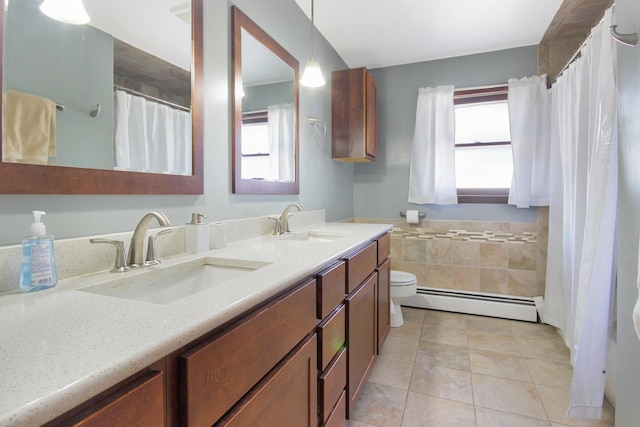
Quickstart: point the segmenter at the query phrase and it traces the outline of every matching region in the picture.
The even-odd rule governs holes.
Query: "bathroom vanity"
[[[65,425],[84,426],[107,425],[168,426],[254,425],[277,426],[343,426],[359,394],[389,329],[388,268],[389,242],[388,225],[324,223],[284,236],[263,236],[234,243],[225,248],[198,255],[181,255],[162,260],[163,265],[150,271],[184,269],[186,265],[200,265],[203,255],[211,267],[225,260],[246,260],[253,267],[224,283],[168,302],[152,303],[124,295],[112,283],[114,273],[101,273],[61,281],[55,289],[27,295],[5,295],[0,298],[0,318],[8,327],[0,338],[9,344],[0,356],[2,360],[0,390],[0,426]],[[33,329],[17,325],[30,321]],[[114,274],[124,278],[135,272]]]

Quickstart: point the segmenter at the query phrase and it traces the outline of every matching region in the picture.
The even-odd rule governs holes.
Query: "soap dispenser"
[[[22,240],[22,254],[19,285],[22,292],[29,292],[51,288],[57,283],[57,276],[54,252],[54,236],[46,234],[46,227],[41,221],[41,216],[46,214],[44,211],[33,211],[35,221],[32,224],[30,230],[30,236]]]
[[[185,240],[186,252],[189,253],[196,254],[209,251],[209,223],[203,222],[206,217],[203,213],[193,213],[191,222],[185,224]]]

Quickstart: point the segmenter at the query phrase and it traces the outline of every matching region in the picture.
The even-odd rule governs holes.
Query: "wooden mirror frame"
[[[232,133],[232,151],[233,155],[232,168],[233,177],[232,192],[238,194],[299,194],[299,82],[299,62],[287,51],[254,22],[236,7],[232,6],[232,57],[233,61],[232,84],[232,112],[233,116]],[[292,68],[294,72],[294,102],[295,106],[294,129],[295,159],[295,182],[286,182],[260,180],[242,179],[241,170],[242,155],[241,151],[242,107],[242,49],[241,37],[243,29],[261,43],[269,50]]]
[[[186,176],[123,171],[54,166],[21,164],[0,162],[0,194],[203,194],[203,42],[203,0],[191,0],[192,32],[191,79],[192,135],[192,175]],[[3,48],[4,8],[0,8],[0,56]],[[2,108],[0,104],[0,126],[2,122]],[[2,157],[2,150],[0,146],[0,160]],[[0,80],[2,71],[0,64]]]

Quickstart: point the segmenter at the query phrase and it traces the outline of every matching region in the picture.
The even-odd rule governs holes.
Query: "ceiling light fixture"
[[[66,23],[77,25],[84,25],[90,23],[90,18],[83,4],[82,0],[44,0],[39,8],[42,13],[53,19]]]
[[[320,66],[314,55],[314,33],[315,29],[314,24],[314,0],[311,0],[311,56],[306,65],[301,79],[300,84],[307,87],[319,87],[325,85],[325,83]]]

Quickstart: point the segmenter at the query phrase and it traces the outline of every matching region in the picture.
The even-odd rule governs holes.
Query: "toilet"
[[[390,327],[401,327],[404,323],[401,307],[401,304],[414,295],[416,295],[417,289],[417,283],[416,276],[413,274],[401,271],[391,270],[390,275],[390,294],[392,302],[390,321]]]

